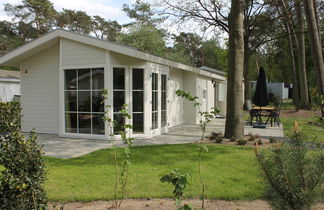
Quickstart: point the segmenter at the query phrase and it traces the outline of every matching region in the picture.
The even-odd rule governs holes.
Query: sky
[[[62,8],[69,9],[85,11],[89,15],[93,16],[98,15],[106,19],[113,20],[117,20],[121,24],[130,22],[130,20],[122,10],[122,5],[125,4],[131,5],[131,4],[135,3],[135,0],[50,0],[53,4],[56,10],[61,11]],[[9,3],[14,5],[21,4],[21,0],[0,0],[0,20],[10,20],[5,11],[4,10],[4,4]],[[150,0],[146,2],[154,2]]]

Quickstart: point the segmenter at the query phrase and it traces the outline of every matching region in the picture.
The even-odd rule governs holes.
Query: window
[[[202,97],[205,101],[207,98],[207,90],[205,89],[203,89],[202,93]]]
[[[114,127],[114,133],[117,134],[121,131],[122,131],[122,126],[125,123],[123,118],[119,112],[122,108],[122,107],[125,103],[125,68],[113,68],[113,117],[116,122],[117,122],[117,126]]]
[[[167,76],[162,74],[161,77],[161,127],[165,127],[167,124]]]
[[[132,116],[133,122],[133,133],[143,133],[144,131],[144,69],[139,68],[136,68],[132,69],[132,108],[132,112],[133,118]]]
[[[64,71],[65,75],[64,83],[65,105],[65,132],[69,133],[73,133],[94,134],[104,135],[105,131],[103,118],[104,114],[104,107],[102,94],[102,90],[104,87],[104,68],[86,68],[84,69],[68,69]]]
[[[158,127],[158,74],[156,73],[152,73],[152,129],[157,129]]]

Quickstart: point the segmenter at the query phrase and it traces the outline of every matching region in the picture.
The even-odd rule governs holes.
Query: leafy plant
[[[323,183],[324,173],[324,152],[320,148],[309,155],[304,142],[304,136],[299,131],[298,125],[295,121],[295,130],[288,143],[277,143],[270,151],[258,150],[258,144],[256,144],[255,153],[264,176],[265,188],[265,197],[275,209],[291,209],[295,210],[310,209],[315,200],[316,197],[319,193],[320,187]]]
[[[222,136],[222,133],[220,132],[212,132],[209,137],[210,140],[214,140],[217,139],[217,138]]]
[[[122,117],[124,123],[118,124],[116,120],[114,120],[110,117],[111,109],[111,105],[106,105],[106,109],[104,119],[107,123],[109,128],[110,134],[110,139],[107,141],[112,144],[112,147],[114,151],[114,160],[115,174],[114,197],[114,207],[121,207],[122,202],[125,198],[126,192],[126,187],[128,182],[129,174],[129,167],[131,163],[130,158],[131,160],[131,150],[133,137],[132,139],[130,136],[129,130],[132,129],[132,125],[125,123],[132,118],[130,114],[129,114],[127,109],[128,105],[124,104],[118,114]],[[114,129],[119,128],[118,134],[120,135],[122,143],[125,145],[123,148],[122,166],[119,173],[119,167],[118,165],[119,161],[117,155],[117,147],[112,139],[115,134]],[[104,100],[107,99],[108,94],[108,90],[103,90],[103,96]],[[121,198],[118,203],[118,197]],[[118,192],[121,194],[118,196]],[[120,184],[120,189],[119,187]]]
[[[18,102],[13,102],[15,101],[12,102],[0,103],[0,136],[1,134],[3,135],[11,132],[12,131],[19,131],[21,127],[21,110],[20,103]]]
[[[276,143],[277,141],[275,138],[271,137],[269,139],[270,144],[271,143]]]
[[[254,141],[256,137],[254,135],[250,135],[248,139],[248,141]]]
[[[14,131],[12,130],[10,133],[0,136],[0,163],[5,169],[1,172],[0,181],[0,209],[45,209],[47,201],[46,200],[46,194],[43,186],[45,179],[45,164],[42,158],[42,146],[36,142],[37,136],[33,130],[28,138],[20,134],[20,130]]]
[[[231,137],[230,140],[231,142],[235,142],[236,140],[236,138],[235,137]]]
[[[221,143],[223,141],[223,137],[219,136],[220,137],[216,137],[215,141],[217,142],[215,143]]]
[[[238,145],[244,145],[248,142],[244,139],[238,139],[237,142]]]
[[[201,194],[201,198],[202,204],[201,208],[204,208],[205,194],[205,190],[206,186],[202,175],[202,152],[204,151],[208,151],[207,147],[203,145],[203,141],[205,137],[206,129],[207,124],[213,119],[216,114],[220,113],[220,111],[217,107],[211,108],[213,110],[209,112],[205,112],[201,110],[201,105],[197,96],[192,96],[190,92],[186,92],[181,90],[177,90],[176,92],[177,96],[184,98],[192,102],[193,102],[194,108],[195,106],[198,110],[198,114],[200,115],[200,119],[199,124],[200,122],[201,136],[199,150],[199,173],[202,190]]]
[[[175,206],[176,206],[178,210],[187,209],[192,209],[190,205],[185,204],[184,206],[181,206],[181,199],[183,198],[185,187],[189,184],[188,179],[190,178],[190,174],[186,173],[182,173],[181,170],[177,169],[174,169],[168,174],[161,177],[160,180],[163,184],[165,182],[173,184],[174,188],[173,193],[175,202]]]

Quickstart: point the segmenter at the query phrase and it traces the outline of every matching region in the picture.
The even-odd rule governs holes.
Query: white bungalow
[[[217,106],[225,113],[226,79],[223,72],[205,67],[197,68],[139,51],[135,49],[115,43],[97,39],[62,30],[55,30],[5,55],[0,58],[0,66],[14,66],[20,68],[21,78],[22,130],[29,131],[34,128],[40,133],[46,133],[57,134],[62,137],[90,138],[103,139],[109,137],[109,130],[102,119],[105,110],[104,105],[100,103],[103,88],[108,89],[108,98],[105,103],[112,107],[111,117],[120,122],[119,109],[125,103],[129,105],[129,111],[132,116],[130,123],[134,125],[130,135],[136,138],[147,138],[167,132],[168,128],[182,124],[195,124],[199,122],[199,117],[191,104],[176,96],[175,92],[178,88],[189,92],[200,97],[203,109],[208,110],[212,107]]]
[[[16,71],[2,70],[0,68],[0,102],[6,102],[11,101],[20,96],[20,72]]]

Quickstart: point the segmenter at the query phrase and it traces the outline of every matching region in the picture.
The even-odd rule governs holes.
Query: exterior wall
[[[197,79],[196,81],[197,74],[191,72],[185,71],[183,71],[183,90],[191,93],[193,96],[197,95]],[[193,105],[192,102],[187,101],[189,100],[184,100],[183,103],[183,123],[186,124],[196,124],[196,109]]]
[[[216,105],[220,110],[222,115],[226,115],[226,105],[227,89],[227,82],[225,81],[220,81],[219,83],[218,81],[217,92],[217,96],[218,96],[216,100]]]
[[[91,67],[93,66],[97,67],[102,66],[103,68],[106,63],[106,50],[104,50],[94,47],[81,43],[65,39],[61,39],[61,64],[63,68],[66,67],[71,67],[75,68],[82,67]]]
[[[183,119],[184,115],[183,110],[184,112],[183,105],[183,99],[175,95],[176,90],[180,89],[182,90],[184,86],[183,75],[183,71],[179,70],[172,69],[170,72],[169,76],[170,80],[169,79],[168,94],[168,103],[168,119],[169,127],[177,126],[178,125],[183,124]]]
[[[2,81],[0,81],[0,102],[4,102],[11,101],[13,100],[13,96],[16,95],[20,95],[20,82]]]
[[[146,61],[124,55],[118,53],[110,52],[110,56],[112,66],[113,65],[137,65],[135,66],[142,65],[146,65]]]
[[[215,90],[212,83],[211,79],[212,78],[199,76],[196,78],[197,82],[197,94],[196,94],[199,98],[201,105],[202,112],[203,111],[211,111],[211,107],[212,109],[215,105],[215,94],[214,92]],[[196,123],[199,123],[200,117],[198,114],[196,117]]]
[[[22,131],[27,132],[34,128],[40,133],[52,133],[57,134],[59,130],[59,79],[58,75],[59,63],[59,47],[57,45],[27,59],[21,63],[21,92],[22,114]],[[25,70],[29,71],[25,74]]]

